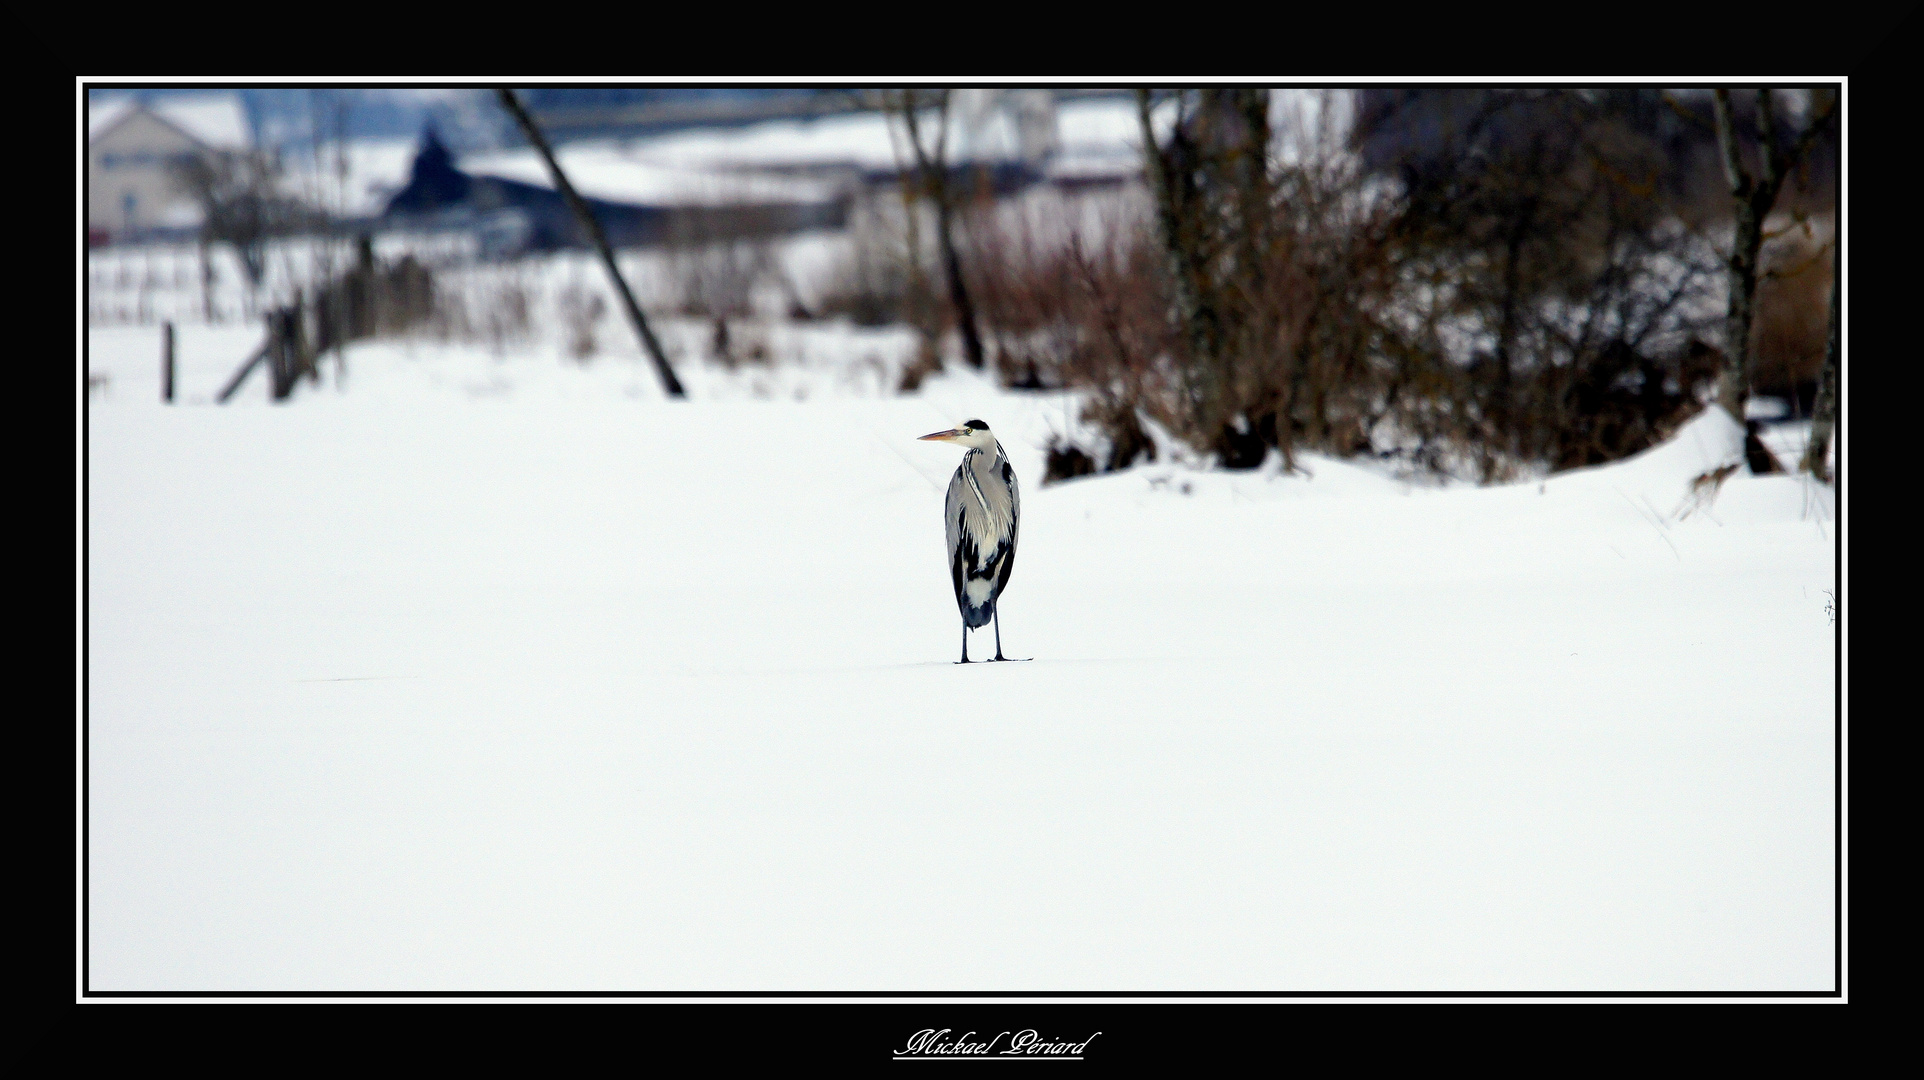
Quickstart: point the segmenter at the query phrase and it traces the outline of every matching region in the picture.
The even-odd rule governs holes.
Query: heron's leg
[[[968,626],[965,621],[962,630],[962,653],[961,660],[957,663],[966,664],[971,662],[967,656]]]

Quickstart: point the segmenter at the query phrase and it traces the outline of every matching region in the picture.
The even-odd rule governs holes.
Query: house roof
[[[244,150],[252,145],[251,130],[241,98],[233,93],[187,96],[167,96],[143,102],[135,98],[121,98],[96,105],[90,101],[88,112],[88,137],[90,143],[110,131],[136,112],[143,109],[210,148],[224,150]]]

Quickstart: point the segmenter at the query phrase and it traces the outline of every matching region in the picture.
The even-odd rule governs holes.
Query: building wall
[[[88,152],[88,228],[101,229],[114,236],[164,226],[191,226],[200,220],[200,211],[171,168],[174,164],[208,151],[194,140],[145,112],[136,112],[91,143]]]

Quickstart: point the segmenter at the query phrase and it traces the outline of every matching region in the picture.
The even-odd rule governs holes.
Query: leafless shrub
[[[556,302],[566,338],[567,354],[578,361],[587,361],[598,352],[597,327],[607,310],[606,302],[601,292],[573,282],[562,290]]]
[[[902,319],[907,303],[908,276],[899,253],[880,251],[871,234],[856,232],[846,252],[834,262],[825,279],[820,283],[815,313],[824,318],[848,318],[857,325],[871,327],[892,324]]]
[[[1079,237],[1072,237],[1063,273],[1048,267],[1047,287],[1068,276],[1072,287],[1062,294],[1061,309],[1079,324],[1074,335],[1062,335],[1074,344],[1058,357],[1053,374],[1056,381],[1088,388],[1091,397],[1079,419],[1091,425],[1106,444],[1100,457],[1105,471],[1125,468],[1144,456],[1153,461],[1157,452],[1144,431],[1138,411],[1147,411],[1172,430],[1183,430],[1169,391],[1170,368],[1165,360],[1175,349],[1169,323],[1162,315],[1168,304],[1154,269],[1148,238],[1137,231],[1106,245],[1100,253],[1086,253]]]
[[[710,356],[729,370],[735,370],[745,363],[761,365],[769,364],[773,356],[768,340],[766,330],[758,323],[751,321],[739,324],[732,331],[727,318],[717,317],[714,321],[710,344]]]
[[[266,244],[273,238],[320,230],[326,223],[323,216],[279,191],[280,168],[275,157],[261,153],[190,154],[172,166],[175,176],[202,210],[202,242],[229,244],[239,257],[250,285],[259,288],[266,271]]]
[[[897,387],[898,393],[909,393],[918,389],[929,376],[942,370],[941,359],[931,339],[924,337],[918,341],[915,358],[903,367]]]
[[[433,293],[433,311],[426,323],[431,333],[442,340],[485,343],[497,355],[526,342],[530,337],[535,291],[521,269],[511,264],[504,266],[476,266],[458,274],[442,274]]]
[[[1052,436],[1047,447],[1045,474],[1042,481],[1045,485],[1096,473],[1098,468],[1093,458],[1078,446],[1057,435]]]
[[[986,184],[981,184],[961,220],[968,290],[976,299],[975,311],[988,332],[993,365],[1005,386],[1039,390],[1061,384],[1057,369],[1075,352],[1079,329],[1071,314],[1077,282],[1074,260],[1060,237],[1076,238],[1076,230],[1058,219],[1044,223],[1021,202],[1000,205],[990,199]]]
[[[667,252],[669,278],[676,292],[675,307],[679,314],[699,318],[743,317],[751,313],[754,289],[771,270],[772,258],[768,243],[711,238],[703,234],[702,219],[690,217],[672,222]]]
[[[348,341],[407,334],[434,323],[439,296],[435,269],[411,252],[394,259],[380,259],[375,256],[371,236],[360,237],[352,260],[340,274],[317,284],[313,290],[319,334],[318,347],[324,350]]]

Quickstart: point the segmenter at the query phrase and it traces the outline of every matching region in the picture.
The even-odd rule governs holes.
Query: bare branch
[[[951,90],[945,88],[938,91],[937,98],[937,116],[938,128],[933,157],[938,167],[946,167],[946,140],[948,132],[948,109]]]
[[[1714,91],[1713,104],[1719,146],[1725,173],[1733,196],[1741,200],[1746,196],[1751,185],[1751,179],[1743,167],[1736,142],[1730,108],[1729,91],[1721,88]]]
[[[1155,139],[1151,117],[1151,90],[1138,87],[1137,94],[1138,114],[1144,142],[1144,156],[1150,183],[1156,195],[1159,206],[1163,204],[1167,186],[1162,157]]]
[[[928,174],[932,168],[928,153],[921,142],[919,133],[918,104],[914,89],[904,89],[902,93],[901,105],[913,153],[924,184],[928,183]]]

